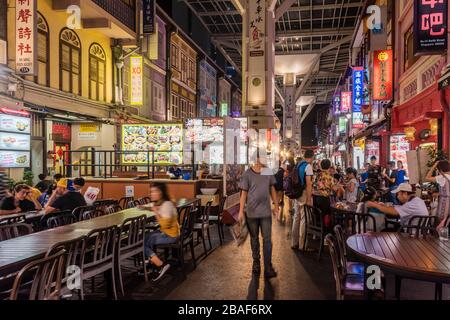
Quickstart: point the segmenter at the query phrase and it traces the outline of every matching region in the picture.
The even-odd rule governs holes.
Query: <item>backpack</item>
[[[306,187],[306,178],[305,180],[307,162],[301,162],[300,164],[294,167],[284,179],[283,184],[284,191],[286,196],[291,199],[297,199],[301,197]]]

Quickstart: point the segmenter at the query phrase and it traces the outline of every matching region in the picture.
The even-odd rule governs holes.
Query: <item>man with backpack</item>
[[[304,206],[313,204],[312,198],[313,176],[314,174],[312,165],[314,158],[314,152],[311,150],[306,150],[304,156],[304,160],[299,163],[285,179],[285,193],[287,197],[294,200],[294,214],[292,226],[291,248],[295,250],[303,246],[305,239],[305,221]]]

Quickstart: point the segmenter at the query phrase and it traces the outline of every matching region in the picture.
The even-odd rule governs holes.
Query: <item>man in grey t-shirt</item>
[[[241,180],[241,191],[239,219],[242,221],[246,212],[247,223],[251,239],[251,244],[253,259],[253,273],[258,276],[261,272],[260,263],[260,252],[259,231],[261,231],[263,238],[264,272],[266,278],[276,277],[276,273],[272,265],[272,243],[271,239],[272,223],[272,213],[276,216],[278,214],[279,208],[276,191],[274,187],[276,183],[273,173],[265,171],[259,159],[257,163],[245,172]],[[274,205],[274,210],[272,211],[272,207],[271,198]]]

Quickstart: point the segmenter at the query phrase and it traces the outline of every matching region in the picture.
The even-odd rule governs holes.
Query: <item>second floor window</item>
[[[37,25],[38,35],[38,74],[35,78],[35,82],[41,85],[49,87],[50,85],[50,77],[49,48],[49,28],[47,22],[43,16],[38,12],[38,21]]]
[[[105,52],[99,44],[95,43],[91,45],[89,52],[89,98],[93,100],[102,101],[106,101],[106,87],[105,83],[106,75],[106,57]]]
[[[404,35],[404,71],[408,70],[418,59],[418,57],[414,56],[414,30],[413,32],[414,27],[412,24],[411,27],[408,29]]]
[[[66,28],[61,31],[60,38],[60,90],[76,94],[81,96],[81,41],[75,32],[70,29]]]

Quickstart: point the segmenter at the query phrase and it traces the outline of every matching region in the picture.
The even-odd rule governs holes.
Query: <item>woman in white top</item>
[[[356,170],[353,168],[347,168],[346,171],[346,178],[348,182],[346,183],[345,188],[345,198],[348,202],[355,203],[357,202],[358,198],[358,192],[359,184],[356,178],[356,174],[357,174]]]
[[[443,227],[445,222],[449,214],[450,210],[450,162],[446,161],[437,161],[427,174],[426,181],[428,182],[437,183],[439,186],[439,198],[438,202],[437,215],[440,219],[441,223],[439,227]],[[433,178],[433,174],[436,170],[437,169],[439,174]]]

